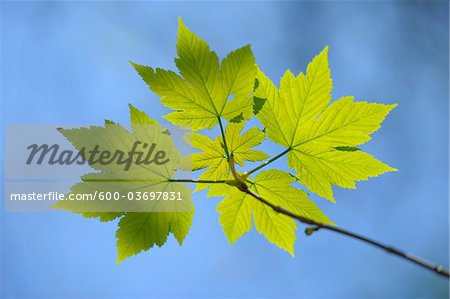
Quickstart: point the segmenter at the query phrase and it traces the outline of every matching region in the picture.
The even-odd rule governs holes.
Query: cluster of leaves
[[[308,197],[308,193],[292,185],[297,181],[317,195],[334,202],[332,187],[355,188],[355,182],[396,170],[356,147],[369,141],[371,134],[377,130],[386,116],[395,106],[364,102],[357,102],[351,97],[344,97],[331,103],[332,82],[328,62],[328,48],[326,48],[309,63],[305,73],[301,72],[296,76],[288,70],[282,77],[278,88],[257,66],[250,45],[234,50],[221,61],[205,42],[187,28],[180,19],[177,42],[176,72],[131,63],[153,92],[159,96],[161,103],[174,111],[164,117],[175,125],[195,131],[218,128],[219,136],[213,139],[199,133],[192,133],[189,137],[192,146],[200,151],[188,157],[193,171],[201,171],[197,190],[209,188],[208,195],[224,197],[217,208],[224,231],[229,241],[233,243],[252,228],[252,219],[257,230],[270,241],[293,255],[297,224],[288,216],[278,213],[262,202],[242,190],[242,185],[275,205],[318,223],[334,224]],[[166,240],[169,233],[173,233],[181,245],[192,222],[193,212],[185,213],[82,213],[86,216],[99,217],[103,222],[121,217],[117,233],[119,256],[118,261],[156,245],[161,246]],[[253,148],[263,142],[267,138],[285,148],[283,152],[271,158],[265,152]],[[276,169],[260,170],[275,160],[285,157],[293,173],[289,173]],[[261,166],[238,174],[234,169],[235,164],[243,167],[246,162],[265,161]],[[149,122],[149,118],[144,112],[131,108],[131,122]],[[245,122],[256,115],[264,130],[254,127],[244,131]],[[72,132],[72,143],[85,132]],[[164,176],[164,180],[169,180],[176,174],[172,171]],[[67,130],[64,135],[70,136]]]

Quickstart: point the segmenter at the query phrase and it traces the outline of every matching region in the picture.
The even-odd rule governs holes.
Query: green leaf
[[[381,123],[387,115],[396,105],[387,105],[363,102],[354,102],[352,97],[341,98],[330,105],[332,84],[327,56],[328,47],[314,58],[307,68],[306,74],[301,73],[295,77],[289,70],[282,77],[279,90],[262,72],[258,70],[257,79],[259,84],[254,97],[267,99],[257,116],[265,127],[267,136],[275,142],[289,149],[287,160],[290,167],[296,170],[296,174],[300,182],[319,195],[333,201],[332,185],[348,188],[355,188],[355,182],[367,179],[395,169],[383,163],[366,153],[355,150],[349,150],[370,140],[370,135],[380,128]]]
[[[352,146],[338,146],[336,147],[333,148],[340,151],[359,151],[360,149],[356,147]]]
[[[183,196],[183,201],[152,201],[146,200],[131,202],[127,198],[114,201],[77,201],[69,200],[59,201],[52,207],[79,213],[86,217],[98,218],[102,221],[110,221],[121,217],[117,233],[118,263],[124,259],[141,251],[149,249],[155,245],[162,246],[166,241],[168,236],[171,232],[181,245],[191,226],[194,209],[190,196],[191,192],[190,188],[182,184],[168,181],[174,176],[181,157],[166,129],[162,128],[155,120],[149,118],[147,114],[130,105],[131,133],[118,124],[108,121],[104,127],[94,127],[65,130],[59,130],[78,150],[84,149],[92,149],[99,144],[103,150],[128,152],[136,141],[154,144],[165,151],[169,160],[165,165],[147,164],[140,164],[133,160],[131,167],[125,171],[123,166],[116,163],[94,164],[89,165],[99,172],[82,175],[82,182],[73,185],[66,199],[72,194],[89,194],[110,192],[124,194],[142,192],[180,192]]]
[[[199,179],[204,180],[220,180],[232,178],[230,171],[228,162],[226,158],[222,137],[218,136],[213,140],[206,136],[196,133],[192,133],[190,141],[193,147],[202,151],[194,154],[187,158],[192,160],[192,170],[198,170],[208,168],[200,175]],[[236,123],[229,123],[225,130],[225,138],[229,152],[233,154],[235,163],[243,167],[245,161],[260,161],[269,157],[266,153],[252,148],[262,143],[264,139],[264,133],[260,131],[257,127],[253,127],[241,135],[245,123],[234,124]],[[209,187],[209,184],[202,184],[197,186],[197,191]]]
[[[233,243],[250,230],[252,226],[252,214],[254,220],[256,229],[262,234],[271,242],[293,255],[294,254],[295,231],[298,227],[293,219],[285,215],[276,212],[270,207],[259,201],[253,197],[233,187],[225,185],[220,185],[211,189],[211,195],[216,196],[226,196],[218,206],[217,210],[220,214],[220,222],[230,243]],[[289,185],[296,180],[289,174],[279,170],[270,170],[262,172],[256,176],[255,180],[251,182],[249,188],[266,200],[277,206],[285,208],[291,212],[320,223],[329,224],[333,224],[307,196],[305,192]]]
[[[253,111],[254,115],[257,115],[262,108],[266,100],[260,98],[254,97]]]
[[[105,118],[104,124],[105,122],[105,125],[115,124],[116,123],[110,120],[106,119]]]
[[[130,118],[131,124],[140,125],[150,125],[157,124],[156,120],[152,119],[144,112],[140,110],[139,110],[130,104],[129,103],[130,114]]]
[[[154,70],[150,67],[131,63],[153,92],[162,97],[160,102],[175,111],[165,116],[168,120],[177,125],[197,131],[202,129],[214,127],[218,122],[219,118],[224,118],[229,121],[238,122],[248,119],[253,115],[253,102],[252,95],[256,72],[256,64],[250,46],[243,47],[232,52],[219,64],[219,59],[215,52],[211,51],[207,43],[198,37],[185,26],[180,19],[179,24],[177,43],[177,51],[178,57],[175,61],[180,74],[170,71],[159,69]]]
[[[116,233],[118,252],[117,264],[126,258],[139,253],[143,250],[147,250],[156,245],[160,247],[166,242],[169,232],[172,232],[180,245],[182,245],[183,241],[187,234],[192,223],[192,215],[187,213],[166,213],[160,212],[150,213],[141,213],[129,212],[126,216],[121,219],[119,223],[119,228]]]

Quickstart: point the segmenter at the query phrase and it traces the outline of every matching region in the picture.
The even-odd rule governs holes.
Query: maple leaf
[[[199,153],[195,153],[185,159],[192,162],[192,170],[197,170],[206,169],[199,177],[200,180],[216,180],[231,179],[230,169],[228,161],[226,156],[222,137],[218,136],[213,140],[206,136],[195,133],[191,133],[188,139],[193,147],[202,151]],[[229,153],[233,155],[234,162],[243,167],[245,161],[260,161],[269,157],[266,153],[252,148],[260,144],[264,141],[264,133],[260,131],[257,127],[253,127],[241,135],[245,123],[229,123],[225,130],[225,139]],[[197,186],[197,191],[211,186],[208,184],[201,184]]]
[[[287,159],[289,166],[295,170],[300,182],[310,190],[327,199],[334,201],[332,185],[348,188],[355,188],[355,182],[367,179],[395,169],[383,163],[372,156],[359,150],[355,150],[355,147],[369,141],[372,133],[379,129],[381,123],[387,115],[396,105],[387,105],[375,103],[355,102],[352,97],[345,97],[338,100],[329,105],[331,98],[332,82],[328,65],[328,47],[313,59],[307,68],[306,74],[301,73],[296,77],[288,70],[281,79],[279,90],[259,69],[257,76],[258,86],[255,92],[255,97],[266,100],[257,116],[265,127],[265,131],[268,137],[275,142],[287,148],[288,155]]]
[[[122,195],[142,193],[159,192],[180,192],[183,197],[183,201],[129,201],[129,198],[108,201],[104,200],[81,201],[65,200],[57,202],[53,207],[79,213],[86,217],[98,218],[102,221],[109,221],[120,218],[117,234],[118,262],[143,250],[147,250],[155,245],[162,246],[166,241],[168,236],[171,232],[181,245],[191,226],[194,209],[190,196],[191,190],[183,184],[169,181],[175,174],[177,166],[181,158],[179,151],[174,146],[172,138],[155,120],[149,118],[147,114],[130,105],[130,115],[132,132],[111,121],[106,121],[104,127],[92,126],[88,128],[70,129],[59,130],[78,150],[84,149],[92,149],[99,145],[103,150],[128,152],[136,141],[152,143],[163,149],[170,159],[163,165],[153,164],[141,164],[134,161],[129,170],[124,171],[123,165],[116,163],[97,163],[89,165],[99,172],[90,173],[81,177],[81,182],[72,186],[71,190],[65,197],[78,194],[120,193]]]
[[[168,120],[177,125],[197,131],[202,129],[215,127],[221,117],[229,121],[238,122],[250,118],[253,114],[253,103],[252,94],[256,71],[256,64],[250,46],[243,47],[232,52],[219,64],[219,59],[215,52],[211,51],[207,43],[192,32],[184,25],[180,17],[177,42],[177,51],[178,57],[175,61],[180,74],[158,68],[155,71],[152,67],[131,63],[153,92],[162,97],[160,102],[176,111],[164,116]]]
[[[233,243],[250,230],[252,226],[252,214],[254,220],[256,229],[266,237],[271,242],[283,249],[294,255],[295,232],[297,225],[294,219],[282,214],[276,212],[269,206],[265,204],[246,193],[242,192],[236,188],[225,185],[219,185],[211,189],[210,195],[215,196],[225,196],[216,209],[220,214],[220,222],[229,241]],[[290,184],[296,181],[294,177],[287,173],[280,170],[268,170],[258,174],[253,181],[249,180],[249,188],[276,206],[281,207],[306,218],[313,220],[319,223],[330,224],[334,224],[312,201],[308,199],[307,194],[303,191],[292,186]]]

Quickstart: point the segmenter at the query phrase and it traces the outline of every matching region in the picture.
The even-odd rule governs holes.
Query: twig
[[[310,234],[321,229],[332,231],[369,244],[381,249],[389,253],[403,258],[422,267],[434,272],[439,275],[449,278],[449,270],[440,265],[435,264],[423,259],[392,247],[357,234],[341,228],[316,222],[293,213],[281,207],[275,205],[260,196],[251,190],[247,188],[243,191],[245,192],[273,209],[277,213],[283,214],[305,224],[311,225],[314,227],[307,228],[307,234]]]
[[[235,179],[234,184],[230,184],[230,181],[220,181],[229,185],[233,185],[243,192],[253,197],[271,208],[276,212],[292,218],[304,224],[311,225],[305,229],[305,233],[309,235],[321,229],[323,229],[337,233],[363,242],[383,250],[388,253],[395,255],[411,262],[444,277],[450,278],[449,270],[440,265],[435,264],[426,260],[390,246],[344,229],[334,226],[317,222],[291,212],[283,208],[273,204],[269,201],[263,198],[258,194],[249,189],[246,183],[246,178],[251,174],[261,169],[271,163],[282,157],[292,149],[288,148],[282,152],[253,169],[244,173],[242,176],[237,173],[234,167],[233,153],[229,153],[226,142],[222,123],[219,117],[219,122],[221,133],[223,140],[225,153],[232,173]],[[185,180],[191,182],[195,182],[195,180]]]
[[[276,212],[292,218],[304,224],[310,225],[312,226],[305,229],[305,233],[309,235],[321,229],[327,230],[356,239],[381,249],[389,253],[403,258],[422,267],[434,272],[435,273],[445,277],[450,277],[449,270],[440,265],[435,264],[426,260],[390,246],[363,236],[338,227],[330,225],[319,223],[291,212],[281,207],[275,205],[260,196],[251,190],[245,185],[240,184],[235,186],[240,190],[250,195],[271,208]],[[228,180],[201,180],[179,179],[171,179],[170,182],[206,183],[212,184],[217,183],[228,183]]]

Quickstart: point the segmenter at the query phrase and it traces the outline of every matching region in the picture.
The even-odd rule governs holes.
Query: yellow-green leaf
[[[306,186],[313,192],[334,202],[332,189],[332,185],[340,186],[344,188],[355,189],[356,187],[355,182],[366,180],[371,177],[375,177],[383,173],[396,170],[380,161],[369,154],[362,151],[341,151],[334,149],[316,147],[306,145],[297,147],[288,154],[288,165],[296,170],[299,181]]]
[[[195,133],[190,134],[190,141],[193,147],[202,151],[186,158],[192,160],[192,170],[198,170],[208,168],[200,175],[199,179],[204,180],[224,180],[232,177],[230,173],[229,165],[226,156],[222,137],[218,136],[213,140],[206,136]],[[245,161],[260,161],[269,157],[266,153],[252,148],[260,144],[264,141],[264,133],[257,128],[253,127],[241,135],[245,123],[229,123],[225,130],[225,138],[229,153],[233,154],[234,160],[238,165],[243,166]],[[208,187],[208,184],[201,184],[197,186],[197,191]]]
[[[256,64],[250,46],[243,47],[232,52],[219,64],[219,59],[215,52],[211,51],[207,43],[187,28],[180,19],[179,24],[177,43],[177,51],[178,57],[175,61],[180,74],[170,71],[159,69],[154,70],[150,67],[131,63],[153,92],[162,97],[161,102],[175,111],[165,116],[168,120],[177,125],[194,130],[199,130],[207,128],[211,128],[217,124],[220,117],[236,122],[250,118],[253,114],[253,104],[252,95],[256,72]]]
[[[133,162],[130,168],[125,171],[123,164],[115,163],[95,164],[89,165],[98,171],[81,176],[81,182],[72,186],[66,198],[70,195],[97,194],[118,194],[124,198],[109,200],[98,199],[87,201],[79,201],[69,200],[59,201],[52,207],[79,213],[86,217],[98,218],[102,221],[108,221],[120,218],[119,227],[117,234],[118,262],[143,250],[147,250],[155,245],[161,246],[166,242],[168,235],[172,233],[181,245],[191,226],[194,210],[191,198],[191,190],[183,184],[169,181],[175,174],[180,158],[180,153],[175,147],[173,140],[166,130],[144,112],[137,109],[130,105],[131,132],[119,125],[107,120],[104,127],[94,127],[74,129],[61,129],[60,131],[78,150],[84,149],[93,149],[97,146],[112,153],[119,150],[125,153],[132,149],[136,142],[147,143],[147,147],[153,143],[160,150],[164,150],[168,158],[168,162],[163,165],[137,163],[136,155],[132,156]],[[144,195],[152,192],[164,192],[176,194],[182,194],[182,201],[161,201],[145,199]],[[130,193],[137,201],[130,201],[127,197]],[[143,200],[137,200],[138,192]]]
[[[216,208],[220,214],[220,221],[223,227],[228,240],[233,243],[251,229],[251,222],[252,214],[254,220],[256,229],[262,234],[271,242],[283,249],[294,255],[295,232],[297,225],[293,219],[285,215],[276,212],[270,207],[259,201],[253,197],[233,187],[225,185],[215,187],[211,189],[211,195],[216,196],[226,196]],[[268,170],[260,173],[250,184],[249,188],[266,200],[277,206],[282,207],[292,212],[304,217],[320,223],[333,224],[307,196],[305,192],[289,185],[296,180],[289,174],[279,170]]]
[[[334,202],[332,185],[348,188],[355,188],[355,182],[367,179],[395,169],[360,151],[338,150],[353,148],[370,140],[370,135],[378,129],[386,116],[396,105],[387,105],[375,103],[355,102],[352,97],[341,98],[330,105],[332,85],[328,63],[328,48],[326,48],[313,59],[307,68],[306,74],[301,73],[295,77],[289,70],[282,77],[279,90],[260,70],[257,75],[258,87],[255,93],[255,97],[266,100],[257,116],[265,127],[265,131],[268,137],[277,143],[288,148],[288,163],[290,167],[296,170],[297,177],[308,189]]]

